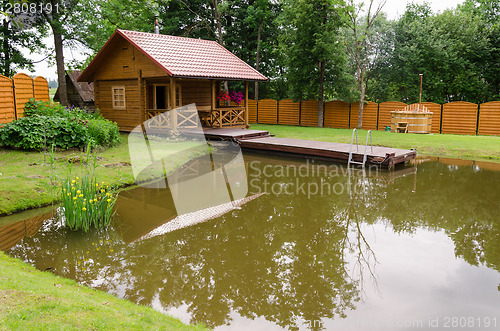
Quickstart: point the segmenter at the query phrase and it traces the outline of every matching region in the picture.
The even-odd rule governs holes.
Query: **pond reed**
[[[68,163],[68,174],[61,182],[62,218],[67,227],[74,231],[82,230],[86,233],[91,227],[98,228],[104,228],[109,225],[114,214],[114,206],[118,197],[110,191],[110,187],[103,182],[99,183],[96,178],[95,171],[97,164],[96,157],[90,155],[91,145],[87,145],[87,156],[86,161],[81,161],[84,174],[80,177],[71,175],[71,163]]]

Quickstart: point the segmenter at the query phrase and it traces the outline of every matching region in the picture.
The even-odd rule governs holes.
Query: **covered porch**
[[[140,97],[144,105],[144,119],[149,127],[155,129],[165,129],[176,130],[180,128],[194,128],[198,127],[211,128],[248,128],[248,81],[244,81],[242,94],[244,98],[240,104],[219,100],[218,96],[223,81],[214,79],[197,79],[166,77],[159,78],[140,78]],[[176,112],[169,111],[177,108],[193,104],[195,107],[184,108],[182,111]]]

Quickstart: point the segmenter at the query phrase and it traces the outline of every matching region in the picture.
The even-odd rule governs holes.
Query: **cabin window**
[[[112,89],[112,97],[113,109],[116,109],[123,110],[126,108],[125,99],[125,87],[123,86],[113,86]]]

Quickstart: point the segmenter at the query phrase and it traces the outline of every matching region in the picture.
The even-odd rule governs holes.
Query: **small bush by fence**
[[[433,113],[431,132],[437,133],[473,135],[500,135],[500,101],[484,103],[480,105],[471,102],[452,102],[442,105],[430,102],[421,103]],[[305,126],[317,126],[318,119],[317,115],[318,103],[315,99],[298,102],[289,99],[277,101],[270,99],[263,99],[258,102],[249,99],[249,123],[294,125]],[[349,103],[337,100],[324,103],[324,126],[332,128],[356,128],[358,120],[359,103]],[[369,102],[364,105],[362,129],[383,130],[391,124],[391,111],[403,109],[407,104],[400,102],[391,101],[380,103]]]
[[[12,79],[0,74],[0,125],[8,123],[16,119],[23,117],[25,104],[31,98],[44,101],[49,101],[49,93],[48,82],[44,77],[38,76],[33,79],[29,76],[23,73],[16,73]]]

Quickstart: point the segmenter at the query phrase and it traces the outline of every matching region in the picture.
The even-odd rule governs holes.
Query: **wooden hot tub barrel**
[[[402,111],[391,111],[391,131],[396,133],[396,129],[399,123],[403,122],[408,124],[408,133],[431,133],[432,117],[433,113],[431,112]]]

